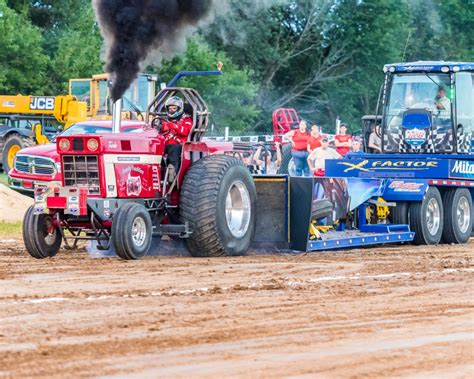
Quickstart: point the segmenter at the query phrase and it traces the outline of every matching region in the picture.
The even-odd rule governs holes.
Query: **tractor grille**
[[[23,155],[17,155],[15,162],[15,169],[20,172],[43,175],[48,175],[52,176],[56,173],[54,162],[52,159],[42,157]]]
[[[100,187],[99,172],[98,157],[89,155],[65,155],[63,158],[63,168],[64,182],[65,186],[84,186],[88,188],[90,194],[100,194]]]

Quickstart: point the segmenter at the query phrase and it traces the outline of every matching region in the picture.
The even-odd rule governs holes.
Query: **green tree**
[[[58,43],[58,48],[52,62],[51,73],[52,86],[55,91],[63,91],[67,90],[67,84],[69,79],[74,78],[88,77],[102,72],[104,63],[101,59],[101,50],[103,42],[90,2],[83,5],[79,14],[75,21],[70,25],[69,29],[63,32]]]
[[[411,37],[408,44],[407,55],[407,60],[466,60],[471,61],[474,57],[474,33],[470,32],[474,29],[474,4],[472,0],[445,0],[443,1],[409,2],[410,6],[412,22],[411,29]]]
[[[383,69],[384,64],[402,61],[406,45],[410,35],[410,21],[407,3],[397,0],[366,0],[356,2],[352,0],[341,0],[332,14],[332,24],[337,25],[328,32],[330,40],[338,40],[345,44],[346,54],[350,55],[350,74],[336,82],[332,81],[324,85],[323,92],[328,100],[323,112],[326,116],[328,124],[332,126],[336,117],[340,116],[343,121],[348,123],[351,131],[359,130],[361,116],[374,113],[380,88],[383,82]]]
[[[263,112],[258,124],[261,131],[270,132],[271,114],[275,109],[282,107],[295,107],[302,117],[320,121],[321,117],[321,110],[328,100],[322,90],[325,83],[339,80],[349,73],[348,62],[349,55],[341,41],[328,39],[328,31],[332,27],[330,15],[334,1],[298,0],[285,5],[276,5],[269,8],[254,9],[250,0],[240,1],[234,0],[232,4],[232,11],[237,17],[222,17],[216,20],[207,36],[214,48],[225,50],[235,62],[243,67],[249,63],[255,70],[255,80],[259,82],[259,90],[258,103]]]
[[[224,53],[214,51],[198,37],[189,41],[185,53],[170,60],[164,61],[158,71],[162,80],[169,81],[178,71],[209,70],[216,70],[216,64],[221,61],[224,65],[222,76],[196,76],[184,78],[180,81],[179,86],[196,88],[209,106],[211,113],[211,119],[214,126],[214,133],[223,134],[223,127],[230,127],[233,134],[253,129],[258,113],[255,101],[258,86],[250,80],[251,71],[239,69]]]
[[[45,89],[45,71],[48,60],[42,49],[43,40],[39,29],[33,26],[24,15],[16,12],[7,6],[5,0],[0,0],[0,35],[2,36],[0,40],[0,71],[0,93],[9,94],[28,94],[32,93],[39,94],[43,94]]]
[[[53,56],[57,49],[59,40],[63,33],[69,29],[70,25],[74,24],[86,7],[91,5],[91,0],[63,0],[59,1],[55,0],[7,0],[7,4],[13,9],[20,13],[29,19],[31,23],[41,29],[45,42],[43,47],[49,56]]]

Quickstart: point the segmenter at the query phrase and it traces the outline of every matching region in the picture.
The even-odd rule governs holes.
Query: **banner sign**
[[[455,179],[461,179],[474,180],[474,161],[456,160],[450,160],[450,166],[449,177]]]
[[[357,158],[353,159],[326,160],[326,175],[332,177],[355,177],[366,178],[375,177],[384,178],[395,178],[399,177],[408,178],[446,178],[449,171],[449,164],[448,160],[425,159],[372,159]]]

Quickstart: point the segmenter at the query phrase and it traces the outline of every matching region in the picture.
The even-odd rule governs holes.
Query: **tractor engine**
[[[86,135],[59,137],[57,141],[57,148],[61,158],[63,174],[63,188],[47,188],[45,193],[41,193],[44,189],[37,189],[35,199],[35,208],[38,213],[50,208],[62,208],[65,215],[82,216],[87,216],[87,199],[102,198],[121,200],[138,198],[142,199],[151,198],[159,198],[161,194],[161,165],[164,152],[164,138],[156,130],[150,129],[138,133],[112,134],[91,137]],[[104,206],[102,219],[107,220],[112,208]]]

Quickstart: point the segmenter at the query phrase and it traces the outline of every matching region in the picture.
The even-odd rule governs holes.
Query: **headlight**
[[[99,146],[99,143],[97,139],[93,138],[92,138],[87,141],[87,148],[88,150],[93,152],[98,150]]]
[[[61,139],[59,143],[59,149],[62,151],[69,151],[70,147],[70,143],[68,139]]]

